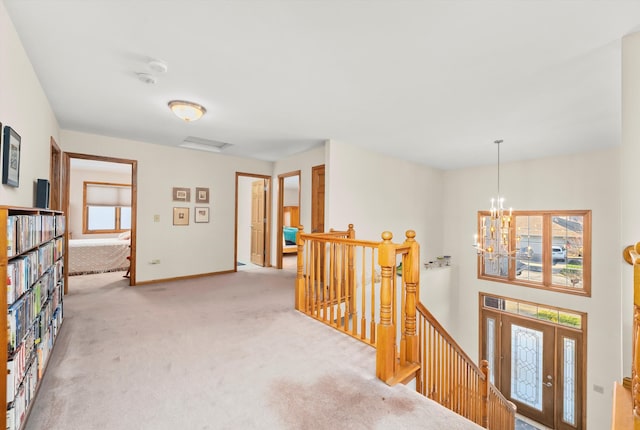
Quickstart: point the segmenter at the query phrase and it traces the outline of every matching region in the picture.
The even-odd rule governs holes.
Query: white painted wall
[[[50,141],[51,136],[58,142],[59,127],[50,105],[5,8],[4,2],[0,2],[0,120],[3,126],[11,126],[21,137],[21,156],[18,188],[0,184],[0,204],[6,205],[32,207],[35,203],[34,182],[39,178],[49,179]]]
[[[404,241],[406,230],[412,229],[416,231],[416,240],[421,244],[421,261],[426,261],[438,255],[452,255],[444,245],[442,231],[443,213],[441,204],[443,181],[443,172],[438,170],[379,154],[348,144],[332,140],[329,144],[326,182],[328,207],[325,215],[327,228],[346,229],[349,223],[354,223],[357,239],[380,241],[382,232],[388,230],[393,233],[393,242],[400,243]]]
[[[640,213],[640,201],[638,189],[638,162],[640,158],[640,95],[640,32],[628,35],[622,39],[622,135],[620,181],[621,195],[621,236],[620,249],[633,244],[640,242],[640,223],[637,218]],[[620,260],[618,263],[621,267],[622,277],[621,324],[623,337],[622,376],[631,376],[633,306],[633,268]],[[616,378],[620,381],[621,377]]]
[[[72,168],[70,174],[70,189],[69,198],[70,208],[68,214],[69,231],[73,239],[90,238],[98,238],[117,237],[119,233],[111,234],[83,234],[83,185],[84,181],[115,183],[122,184],[131,184],[131,174],[127,174],[112,172],[77,169]]]
[[[299,190],[296,186],[295,188],[285,188],[283,198],[283,206],[298,206],[299,194]],[[298,176],[294,176],[285,178],[285,182],[288,179],[292,181],[298,181]]]
[[[621,336],[619,315],[620,309],[620,249],[619,245],[620,199],[619,181],[620,149],[614,149],[562,157],[506,164],[501,167],[501,190],[507,200],[505,205],[518,210],[553,209],[592,209],[592,297],[589,298],[494,282],[478,280],[476,274],[476,255],[471,246],[476,226],[477,211],[489,208],[491,196],[496,195],[496,166],[446,172],[443,205],[447,216],[444,220],[444,240],[453,257],[458,279],[453,284],[452,313],[458,322],[453,328],[454,337],[472,357],[478,357],[478,292],[486,292],[588,313],[587,366],[587,428],[602,429],[610,427],[613,381],[620,379]],[[604,387],[604,395],[593,390],[594,385]]]
[[[238,214],[237,261],[247,264],[251,262],[251,215],[252,193],[252,182],[258,178],[242,176],[238,178]]]
[[[273,166],[271,162],[240,158],[223,155],[70,131],[62,131],[59,145],[65,151],[138,160],[138,172],[137,194],[138,202],[137,225],[137,281],[146,281],[198,274],[234,270],[235,208],[235,175],[236,171],[267,175],[272,175]],[[208,187],[210,191],[210,223],[194,223],[194,193],[196,187]],[[188,226],[172,226],[172,209],[177,206],[190,208],[190,222]],[[190,187],[192,198],[190,203],[172,202],[172,187]],[[160,259],[160,264],[150,265],[152,259]],[[154,215],[160,215],[160,222],[153,222]]]

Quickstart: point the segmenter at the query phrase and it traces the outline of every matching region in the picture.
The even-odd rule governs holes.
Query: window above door
[[[488,280],[556,291],[590,296],[591,262],[591,211],[513,211],[510,226],[510,247],[512,251],[509,257],[490,257],[485,254],[478,254],[478,278]],[[484,228],[491,213],[482,210],[478,215],[478,230],[481,235]]]

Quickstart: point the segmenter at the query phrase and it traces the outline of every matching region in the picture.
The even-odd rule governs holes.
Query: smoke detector
[[[148,68],[152,71],[158,73],[166,73],[168,68],[166,63],[160,60],[154,59],[155,60],[150,60],[148,63]]]
[[[152,75],[148,73],[137,73],[138,80],[139,80],[144,83],[149,84],[155,84],[156,82],[156,78]]]

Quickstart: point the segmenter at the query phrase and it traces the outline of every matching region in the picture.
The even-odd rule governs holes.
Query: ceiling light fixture
[[[497,270],[501,270],[501,260],[514,257],[515,252],[512,248],[512,239],[513,233],[511,228],[512,222],[512,207],[507,213],[504,208],[504,198],[500,193],[500,144],[504,141],[500,140],[494,142],[498,147],[498,155],[497,198],[491,198],[491,207],[489,215],[482,217],[482,225],[480,226],[480,238],[477,233],[474,236],[474,248],[476,248],[478,254],[483,256],[486,265],[489,262],[497,265]],[[520,238],[516,237],[516,242]]]
[[[202,117],[206,113],[206,109],[202,106],[196,103],[186,101],[174,100],[168,103],[169,107],[177,117],[187,122],[195,121]]]

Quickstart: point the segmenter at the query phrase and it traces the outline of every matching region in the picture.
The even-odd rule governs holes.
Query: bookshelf
[[[0,278],[4,280],[5,291],[0,294],[0,303],[7,312],[0,312],[0,327],[7,327],[7,330],[0,330],[0,357],[4,357],[7,372],[0,372],[0,387],[6,386],[6,390],[0,389],[0,397],[6,405],[6,430],[18,430],[23,427],[38,389],[61,325],[63,313],[62,304],[64,289],[64,245],[65,217],[63,212],[39,209],[0,207],[0,225],[6,226],[6,234],[0,234]]]

